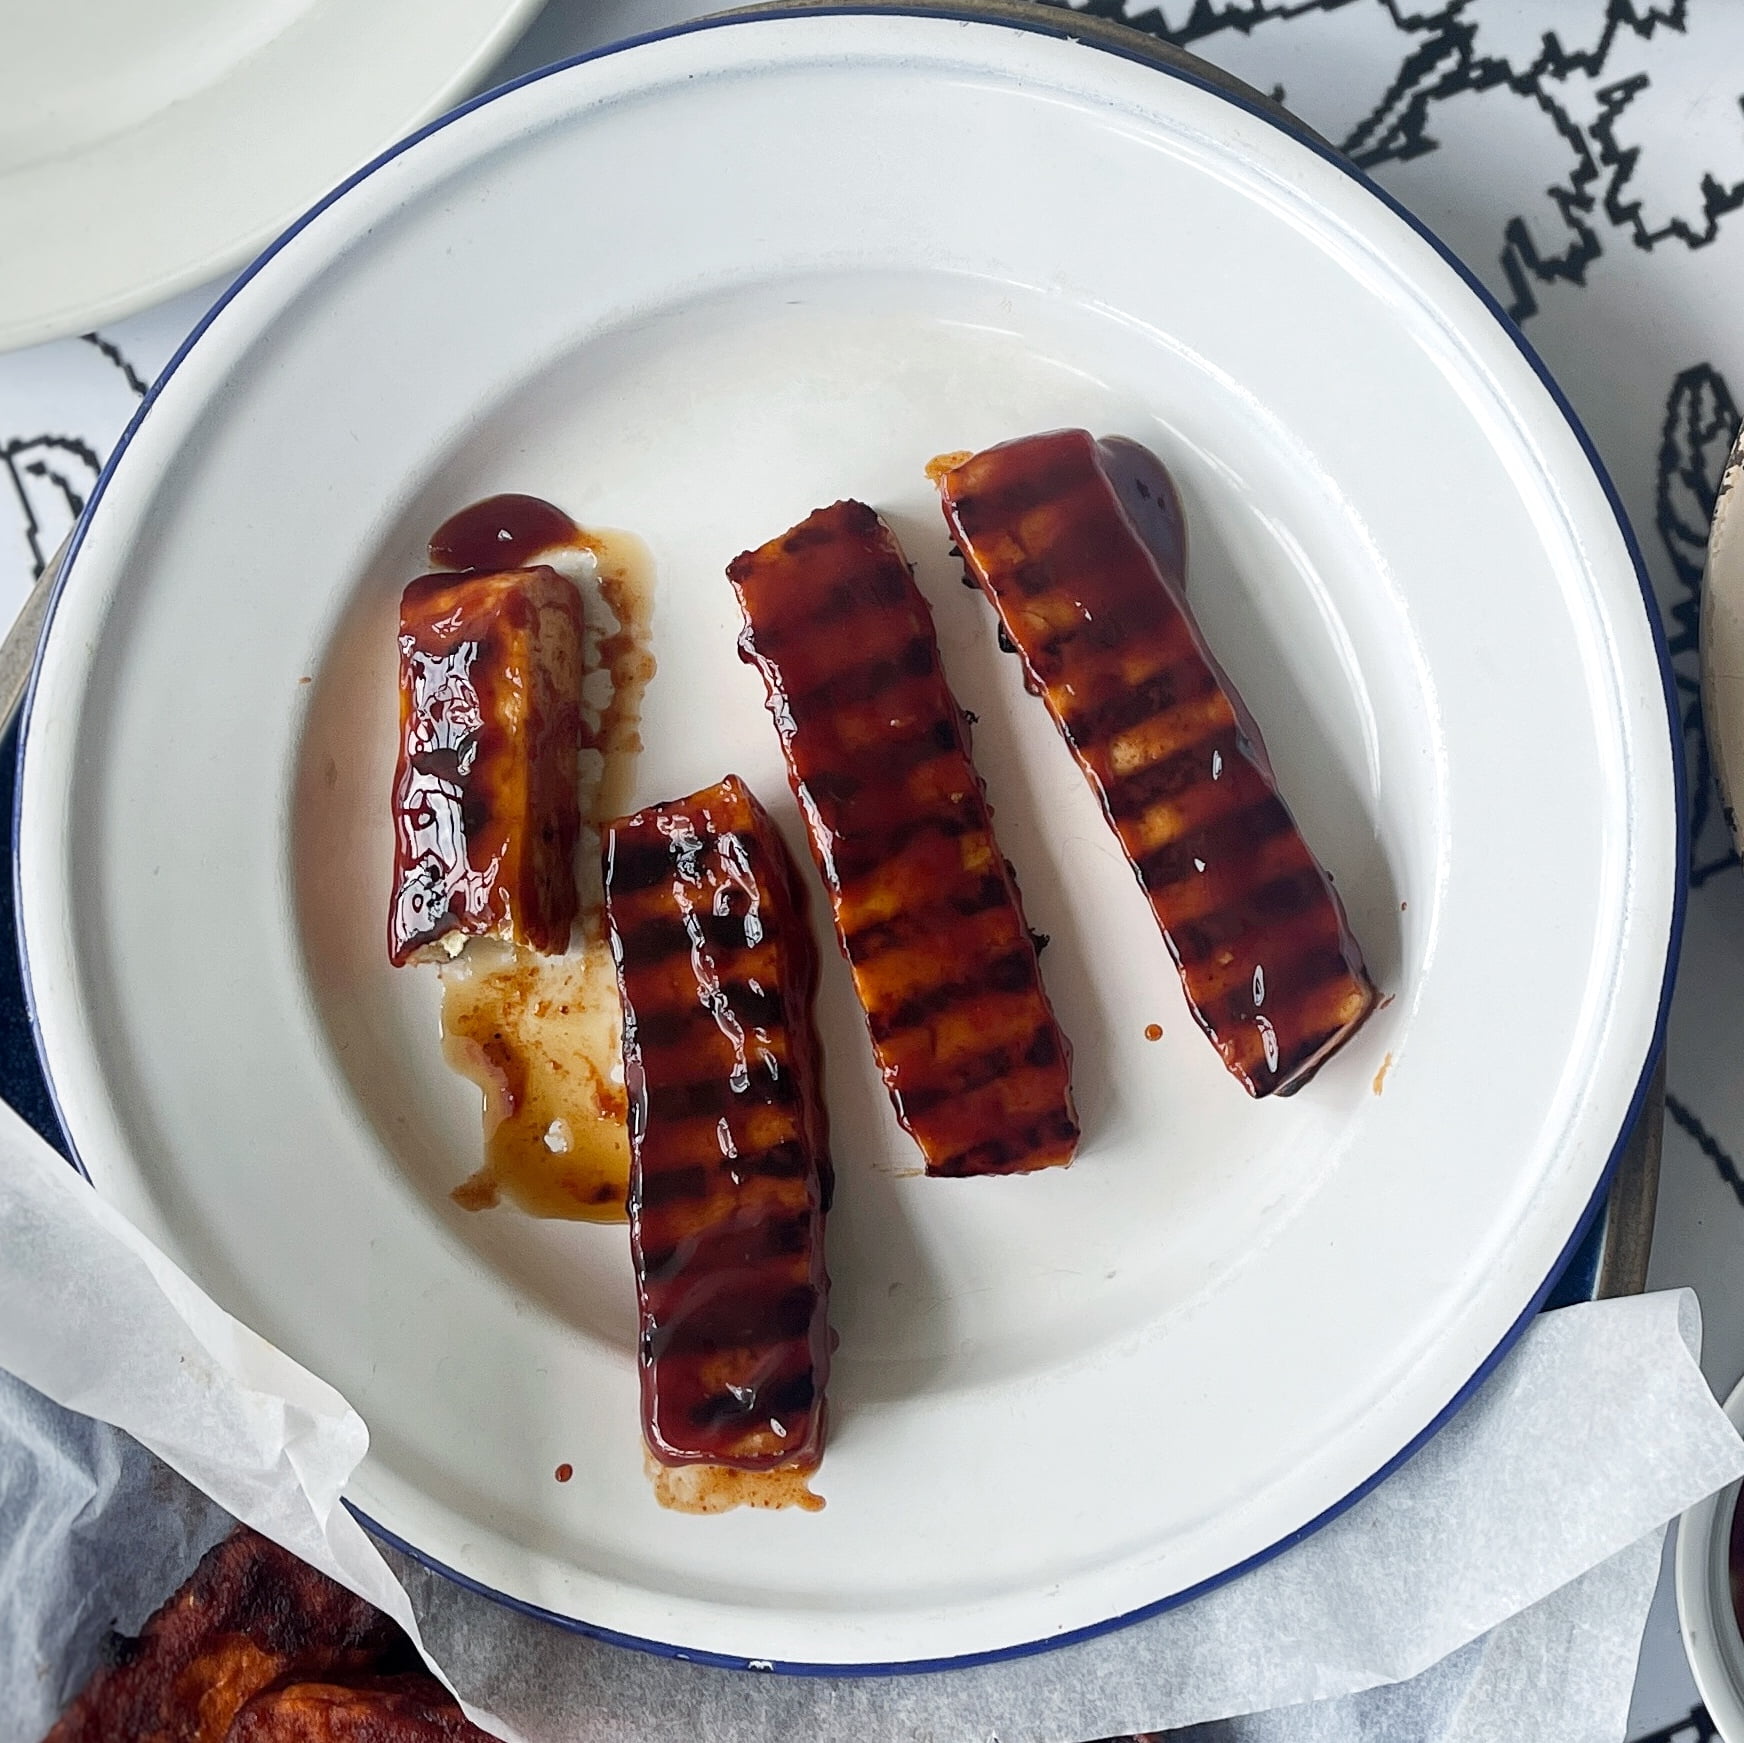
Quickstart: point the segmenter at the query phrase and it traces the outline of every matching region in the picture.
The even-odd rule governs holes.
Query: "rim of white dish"
[[[1716,497],[1706,556],[1700,609],[1701,690],[1714,775],[1726,821],[1735,842],[1740,840],[1739,792],[1744,786],[1744,521],[1741,517],[1740,480],[1744,475],[1744,433],[1742,429],[1731,448]]]
[[[38,275],[14,270],[0,294],[0,353],[76,334],[141,311],[223,275],[269,248],[317,195],[331,174],[383,151],[384,144],[442,114],[502,56],[541,8],[544,0],[472,0],[465,18],[450,21],[442,40],[425,51],[443,50],[439,77],[391,75],[369,87],[373,102],[340,103],[291,79],[259,77],[258,53],[239,64],[264,91],[265,107],[249,102],[250,124],[266,137],[311,118],[330,141],[337,129],[344,147],[312,175],[284,175],[246,221],[212,218],[208,175],[203,169],[217,152],[245,163],[255,154],[194,125],[154,175],[160,208],[130,251],[119,239],[122,227],[105,222],[104,205],[137,210],[141,195],[130,166],[130,135],[174,111],[188,116],[221,97],[225,79],[151,112],[132,128],[74,151],[71,160],[90,160],[82,173],[85,196],[76,202],[78,232],[102,256],[107,287],[70,295],[37,285]],[[128,257],[124,289],[116,284],[116,250]],[[22,190],[33,177],[28,164],[10,176]],[[77,245],[62,238],[61,251]],[[342,20],[345,9],[327,9]]]
[[[1673,845],[1674,875],[1657,1012],[1627,1108],[1591,1198],[1579,1213],[1546,1277],[1501,1340],[1420,1431],[1345,1496],[1277,1541],[1209,1578],[1117,1615],[1058,1634],[958,1656],[884,1663],[796,1662],[729,1655],[631,1635],[522,1600],[449,1567],[352,1508],[375,1533],[445,1576],[517,1610],[612,1643],[714,1665],[798,1674],[903,1674],[1002,1661],[1093,1638],[1176,1606],[1278,1555],[1345,1511],[1416,1452],[1459,1409],[1521,1334],[1552,1288],[1603,1202],[1618,1157],[1638,1116],[1663,1042],[1685,912],[1688,845],[1684,824],[1683,749],[1666,641],[1638,546],[1608,474],[1581,423],[1530,345],[1472,273],[1416,218],[1307,129],[1217,72],[1123,30],[1100,30],[1088,39],[1097,48],[1181,80],[1271,126],[1331,165],[1433,248],[1520,353],[1575,438],[1611,510],[1620,540],[1634,571],[1659,669],[1677,823]],[[166,384],[235,296],[316,218],[383,167],[455,121],[526,86],[576,66],[678,36],[766,22],[859,17],[930,19],[995,26],[1034,35],[1085,42],[1084,21],[1068,13],[1015,17],[1001,5],[927,4],[922,0],[861,0],[861,4],[771,4],[657,31],[547,67],[476,98],[408,137],[334,189],[256,259],[195,329],[144,402],[107,463],[72,539],[51,607],[44,649],[87,530],[107,485]],[[24,803],[24,770],[44,656],[39,652],[19,734],[20,779],[14,817],[14,889],[22,887],[22,857],[18,826]],[[25,993],[32,1029],[58,1113],[60,1101],[47,1055],[28,943],[21,924]]]
[[[1744,1743],[1744,1638],[1733,1610],[1729,1580],[1729,1544],[1733,1515],[1742,1485],[1736,1480],[1685,1513],[1678,1522],[1674,1577],[1680,1632],[1698,1691],[1725,1743]],[[1744,1385],[1742,1381],[1727,1398],[1723,1410],[1735,1428],[1744,1429]]]

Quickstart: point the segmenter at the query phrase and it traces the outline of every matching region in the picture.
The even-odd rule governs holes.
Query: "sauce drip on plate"
[[[711,1515],[743,1506],[761,1509],[798,1508],[812,1513],[825,1507],[825,1499],[809,1487],[816,1466],[786,1466],[764,1471],[751,1471],[718,1465],[698,1464],[667,1466],[646,1455],[644,1460],[657,1503],[670,1511]]]
[[[447,519],[430,539],[428,550],[430,562],[441,569],[488,570],[526,567],[537,557],[554,549],[588,547],[593,541],[560,509],[544,499],[520,494],[502,494],[476,502]]]
[[[453,967],[442,970],[444,1051],[452,1067],[482,1087],[485,1098],[485,1164],[452,1195],[464,1209],[485,1209],[505,1199],[531,1215],[568,1220],[623,1221],[629,1166],[625,1093],[618,1053],[620,1025],[610,958],[595,934],[564,956],[552,958],[475,942]]]

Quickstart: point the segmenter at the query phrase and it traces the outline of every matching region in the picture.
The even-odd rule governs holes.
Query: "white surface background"
[[[1234,0],[1168,0],[1131,20],[1182,43],[1284,100],[1434,227],[1515,314],[1586,422],[1622,494],[1658,589],[1690,712],[1695,882],[1668,1068],[1672,1098],[1651,1285],[1694,1284],[1706,1308],[1705,1370],[1722,1396],[1744,1372],[1744,1292],[1735,1258],[1744,1230],[1744,1077],[1733,1068],[1744,951],[1744,886],[1707,786],[1695,693],[1695,610],[1708,505],[1738,420],[1732,394],[1744,395],[1744,345],[1735,290],[1744,275],[1744,8],[1721,0]],[[142,390],[210,299],[196,292],[102,332],[0,359],[0,616],[16,610],[35,571],[59,542]],[[509,59],[505,74],[703,9],[663,0],[558,0]],[[1695,1702],[1664,1589],[1644,1645],[1632,1737],[1674,1726]]]

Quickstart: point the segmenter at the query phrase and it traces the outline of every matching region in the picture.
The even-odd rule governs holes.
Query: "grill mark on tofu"
[[[663,1048],[682,1048],[718,1036],[718,1024],[706,1005],[694,998],[680,1004],[654,1005],[639,1010],[635,1019],[637,1039],[644,1051]],[[749,1029],[775,1030],[782,1025],[782,1007],[778,992],[759,981],[739,978],[723,985],[721,992]]]
[[[1274,837],[1294,829],[1286,808],[1271,794],[1197,830],[1193,830],[1144,854],[1136,863],[1139,879],[1154,900],[1174,883],[1204,875],[1214,865],[1224,877],[1231,876],[1224,868]]]
[[[991,872],[957,895],[936,913],[904,911],[887,918],[867,921],[847,932],[852,962],[867,966],[887,953],[915,950],[922,946],[943,949],[956,918],[971,920],[996,915],[1003,932],[1018,918],[1010,913],[1003,882]]]
[[[650,1350],[655,1360],[667,1351],[686,1354],[726,1349],[755,1349],[802,1340],[817,1309],[816,1290],[803,1283],[771,1296],[765,1290],[755,1289],[742,1293],[727,1288],[712,1293],[707,1302],[678,1320],[658,1328],[652,1335]]]
[[[725,1119],[753,1105],[790,1110],[796,1109],[800,1098],[788,1072],[777,1078],[752,1069],[742,1087],[720,1077],[704,1076],[694,1081],[645,1086],[642,1105],[648,1120]]]
[[[724,955],[755,948],[755,942],[747,939],[743,919],[739,916],[689,913],[681,917],[648,918],[626,930],[622,938],[623,950],[639,961],[653,963],[669,958],[686,961],[694,948]]]
[[[937,652],[929,638],[910,634],[893,653],[875,654],[820,678],[816,684],[794,697],[801,706],[823,702],[836,706],[870,701],[901,680],[931,676],[937,665]]]
[[[1051,1112],[1017,1131],[1013,1140],[982,1145],[945,1158],[934,1172],[943,1177],[956,1177],[1011,1172],[1015,1159],[1034,1149],[1045,1149],[1069,1140],[1070,1135],[1057,1112]]]
[[[1253,768],[1241,754],[1239,729],[1231,726],[1201,737],[1145,768],[1118,778],[1105,778],[1110,813],[1122,824],[1143,814],[1159,800],[1174,798],[1208,781],[1219,787],[1225,779],[1233,784],[1242,770]]]

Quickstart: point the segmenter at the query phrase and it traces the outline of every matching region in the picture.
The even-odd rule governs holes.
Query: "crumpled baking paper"
[[[483,1726],[524,1743],[852,1739],[859,1743],[1055,1743],[1189,1726],[1192,1743],[1318,1743],[1319,1738],[1454,1743],[1525,1736],[1590,1743],[1620,1739],[1665,1521],[1744,1473],[1744,1449],[1696,1367],[1700,1316],[1688,1291],[1574,1307],[1541,1317],[1458,1416],[1402,1469],[1316,1535],[1226,1587],[1111,1636],[1010,1663],[916,1677],[803,1679],[720,1671],[614,1648],[516,1615],[372,1544],[338,1500],[368,1441],[363,1423],[339,1395],[221,1310],[8,1110],[0,1111],[0,1364],[27,1384],[0,1388],[0,1673],[10,1686],[0,1743],[35,1743],[92,1663],[107,1627],[136,1628],[220,1531],[223,1519],[120,1437],[55,1411],[39,1397],[122,1429],[217,1503],[396,1616]]]
[[[122,1429],[221,1507],[386,1611],[418,1641],[418,1624],[405,1591],[340,1500],[341,1490],[369,1445],[366,1426],[340,1394],[221,1309],[137,1229],[104,1201],[13,1111],[0,1103],[0,1366],[67,1410]],[[120,1541],[95,1551],[89,1529],[59,1541],[45,1526],[59,1517],[89,1528],[98,1509],[123,1515],[144,1512],[136,1483],[122,1481],[129,1456],[112,1439],[40,1420],[37,1434],[7,1437],[0,1504],[6,1613],[0,1667],[33,1664],[32,1695],[60,1682],[43,1641],[83,1639],[66,1614],[80,1599],[79,1583],[65,1572],[65,1557],[131,1554]],[[189,1540],[210,1547],[210,1521],[178,1497]],[[45,1727],[39,1710],[24,1720],[16,1711],[0,1724],[18,1724],[21,1743],[34,1743]],[[162,1555],[162,1537],[152,1533],[152,1552]]]

